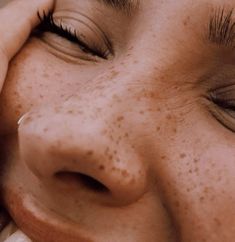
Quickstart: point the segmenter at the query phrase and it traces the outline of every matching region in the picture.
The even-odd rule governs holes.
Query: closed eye
[[[105,51],[98,47],[91,47],[83,41],[77,33],[75,29],[74,30],[71,28],[67,27],[61,23],[60,24],[56,23],[56,22],[53,17],[53,15],[50,11],[50,13],[46,15],[44,12],[43,18],[38,12],[38,18],[39,16],[41,22],[37,29],[39,31],[42,33],[47,32],[53,33],[73,43],[77,44],[82,51],[87,54],[93,55],[103,59],[108,59],[109,53],[109,49],[105,50]]]

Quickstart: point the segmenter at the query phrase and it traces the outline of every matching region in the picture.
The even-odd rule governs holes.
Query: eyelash
[[[235,109],[234,100],[230,100],[230,99],[227,100],[218,98],[216,94],[217,93],[212,93],[210,96],[210,100],[214,103],[219,107],[225,110],[235,111]]]
[[[38,16],[40,20],[40,24],[37,29],[38,30],[43,33],[44,32],[50,32],[55,34],[68,40],[73,43],[77,44],[79,47],[84,53],[93,55],[103,59],[107,59],[109,54],[108,51],[104,51],[97,47],[89,47],[80,37],[77,33],[76,30],[72,30],[71,28],[64,26],[61,21],[59,24],[55,22],[52,11],[47,14],[44,12],[42,17],[38,12]]]
[[[235,23],[232,18],[232,16],[234,11],[232,8],[230,11],[226,11],[225,8],[220,8],[216,10],[215,14],[211,17],[209,25],[209,38],[219,44],[226,44],[224,45],[229,46],[233,45],[233,42],[235,34]]]

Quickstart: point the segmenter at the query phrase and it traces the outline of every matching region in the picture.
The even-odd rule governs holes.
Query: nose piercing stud
[[[25,118],[26,116],[26,114],[23,114],[25,115],[21,116],[17,123],[18,125],[19,126]]]

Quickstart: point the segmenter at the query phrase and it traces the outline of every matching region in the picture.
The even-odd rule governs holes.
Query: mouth
[[[8,210],[14,221],[17,225],[27,236],[26,236],[19,231],[17,231],[21,236],[25,236],[25,240],[19,240],[20,241],[46,242],[96,242],[91,236],[88,236],[89,232],[73,222],[61,217],[57,214],[51,210],[45,207],[41,204],[34,198],[30,196],[24,195],[14,191],[5,191],[4,193],[6,206]],[[19,241],[17,240],[6,240],[6,242]],[[27,237],[28,237],[31,239],[29,241]]]

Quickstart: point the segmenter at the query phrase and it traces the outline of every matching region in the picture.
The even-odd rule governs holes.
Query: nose
[[[108,127],[107,123],[111,123],[110,117],[105,117],[101,115],[95,118],[87,114],[78,111],[78,108],[71,109],[71,105],[69,105],[70,109],[65,108],[57,109],[50,108],[39,110],[35,113],[27,114],[20,123],[19,128],[19,141],[21,158],[26,165],[25,167],[36,176],[45,187],[49,186],[51,191],[61,189],[67,189],[67,191],[84,199],[92,197],[92,201],[114,205],[126,205],[131,204],[138,200],[145,193],[147,186],[147,167],[134,148],[114,130]]]

